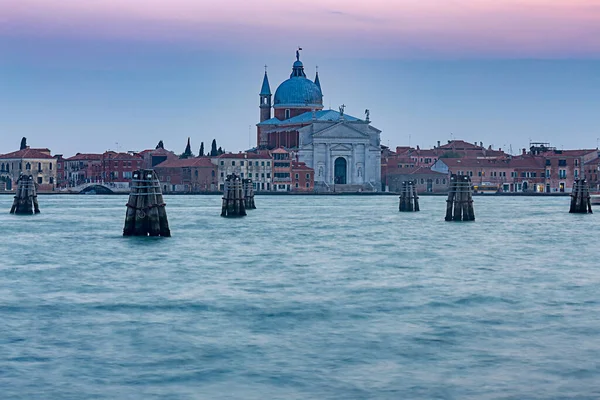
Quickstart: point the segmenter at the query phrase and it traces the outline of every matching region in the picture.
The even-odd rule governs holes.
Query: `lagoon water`
[[[219,196],[165,196],[172,238],[122,238],[126,196],[40,196],[40,216],[10,216],[11,196],[0,197],[0,399],[596,399],[600,398],[600,271],[597,235],[600,215],[569,215],[567,198],[475,197],[475,223],[444,223],[445,198],[422,196],[420,213],[399,213],[397,196],[362,197],[256,196],[258,209],[238,221],[221,218]]]

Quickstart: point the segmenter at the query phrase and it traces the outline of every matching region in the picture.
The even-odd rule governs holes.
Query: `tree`
[[[164,149],[164,145],[162,140],[160,140],[157,145],[155,149]]]
[[[190,138],[188,136],[188,139],[186,147],[184,153],[179,157],[182,159],[186,159],[194,156],[191,150]]]
[[[199,152],[199,157],[203,157],[204,155],[204,144],[202,141],[201,144]]]
[[[20,150],[23,150],[27,148],[27,141],[26,137],[23,137],[21,141],[20,148]]]
[[[217,155],[221,155],[225,153],[224,152],[220,146],[217,151]]]
[[[210,155],[212,157],[219,156],[217,146],[216,139],[213,139],[211,146],[211,150]]]

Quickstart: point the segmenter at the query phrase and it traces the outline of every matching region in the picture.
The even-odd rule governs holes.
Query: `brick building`
[[[130,182],[134,171],[143,167],[142,166],[143,158],[139,155],[127,153],[118,153],[113,151],[109,151],[102,154],[102,180],[105,182]]]
[[[218,190],[218,180],[217,176],[218,168],[211,160],[210,157],[196,157],[186,159],[172,158],[161,163],[155,166],[155,170],[163,187],[163,192],[189,192],[193,193],[204,192],[210,192]]]
[[[85,153],[78,153],[75,155],[65,159],[61,159],[62,164],[60,169],[63,173],[64,179],[66,186],[76,186],[84,183],[97,182],[102,182],[103,160],[103,154]]]

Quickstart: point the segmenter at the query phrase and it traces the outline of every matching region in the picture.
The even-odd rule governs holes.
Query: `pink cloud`
[[[65,35],[141,40],[174,41],[235,49],[248,46],[294,46],[300,44],[326,50],[352,51],[358,56],[391,54],[395,57],[420,55],[467,56],[520,56],[541,57],[578,55],[587,56],[600,56],[600,3],[596,0],[446,0],[371,0],[367,2],[355,0],[306,0],[300,3],[277,0],[125,0],[63,0],[55,2],[44,0],[3,0],[6,4],[0,18],[0,34]]]

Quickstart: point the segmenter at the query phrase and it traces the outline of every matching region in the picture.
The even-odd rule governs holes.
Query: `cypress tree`
[[[160,140],[157,145],[155,149],[164,149],[164,145],[162,140]]]
[[[27,148],[27,141],[26,137],[23,137],[21,141],[20,148],[20,150],[23,150]]]
[[[191,157],[193,157],[193,154],[191,150],[190,138],[188,136],[188,139],[185,151],[184,152],[180,157],[181,159],[185,159]]]
[[[218,153],[217,145],[216,140],[217,139],[213,139],[211,146],[211,152],[210,154],[212,157],[220,155]]]
[[[201,144],[199,152],[199,157],[203,157],[204,155],[204,144],[202,141]]]
[[[217,151],[218,155],[220,155],[224,154],[224,152],[220,146]]]

